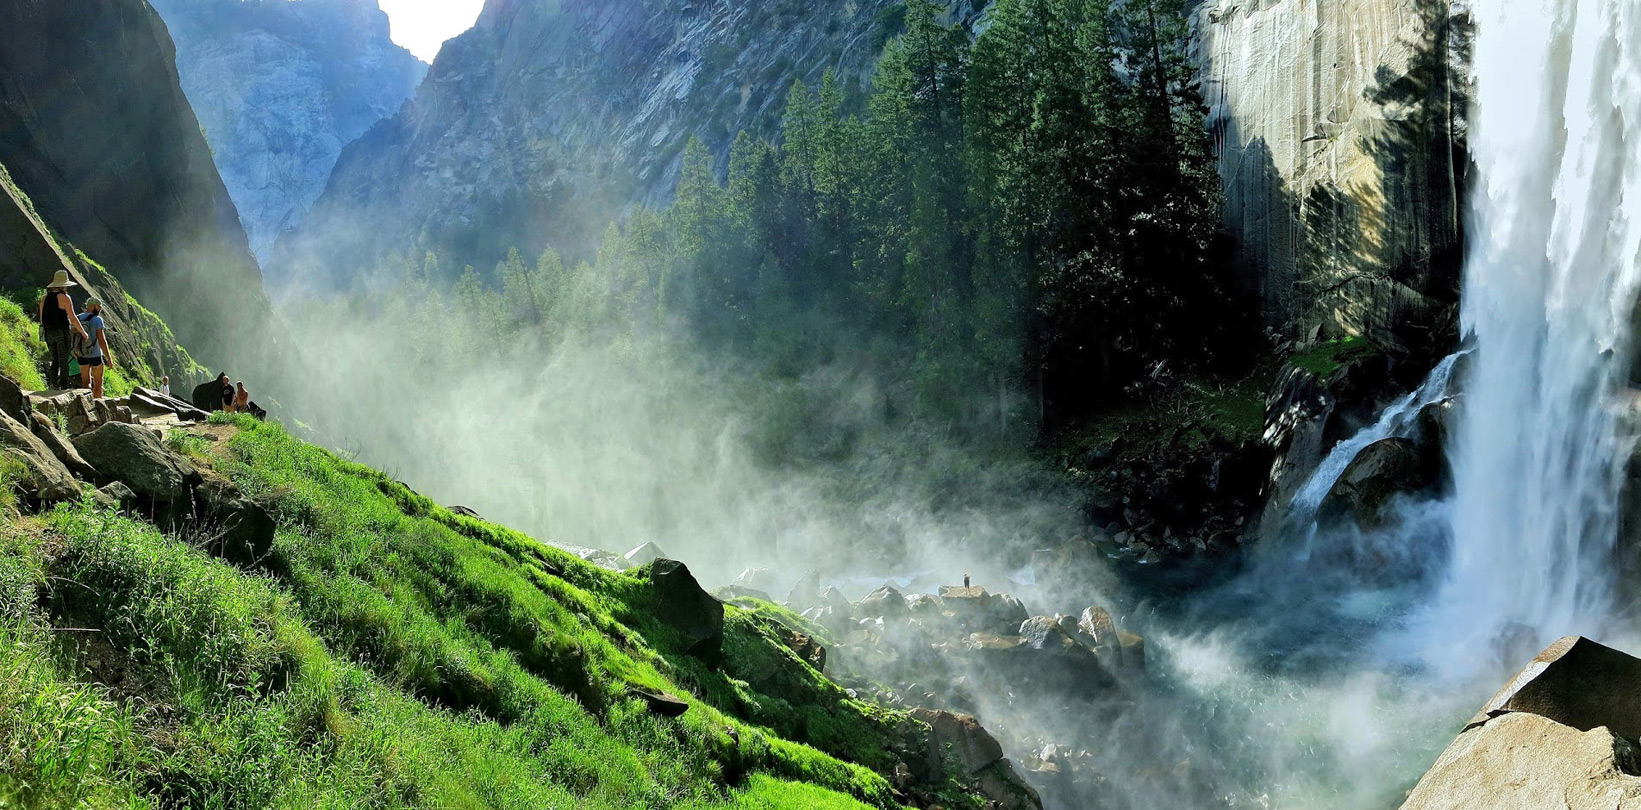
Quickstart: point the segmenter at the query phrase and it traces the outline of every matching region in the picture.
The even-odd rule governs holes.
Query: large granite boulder
[[[163,445],[154,430],[118,422],[110,422],[94,430],[76,437],[72,442],[83,458],[99,471],[103,477],[122,482],[140,496],[158,502],[180,501],[186,494],[187,483],[198,476],[198,471]]]
[[[53,422],[40,413],[30,412],[29,423],[35,436],[39,438],[68,469],[75,476],[90,481],[98,477],[97,471],[80,454],[70,441],[59,432]]]
[[[1641,751],[1634,741],[1641,732],[1641,703],[1636,688],[1641,682],[1641,660],[1583,638],[1567,636],[1540,653],[1475,715],[1409,794],[1402,810],[1536,810],[1553,807],[1565,810],[1605,810],[1641,806]]]
[[[28,398],[18,384],[8,377],[0,376],[0,410],[21,422],[27,423],[31,409],[31,405]]]
[[[0,411],[0,451],[23,464],[23,474],[17,485],[21,492],[31,500],[43,502],[73,500],[79,496],[80,488],[70,472],[45,443],[23,424],[6,413]]]
[[[979,586],[967,587],[941,587],[940,592],[942,603],[950,617],[962,630],[969,632],[1013,633],[1021,624],[1030,617],[1029,612],[1020,600],[1007,594],[994,594]]]
[[[1382,509],[1393,496],[1422,490],[1434,481],[1432,465],[1413,440],[1402,438],[1389,438],[1368,445],[1351,461],[1322,502],[1318,515],[1330,517],[1349,514],[1363,527],[1377,527],[1383,520]]]
[[[668,559],[659,559],[650,564],[649,579],[656,594],[656,616],[662,622],[680,633],[683,639],[686,652],[702,657],[714,657],[722,650],[724,615],[723,604],[706,592],[700,585],[684,563]]]
[[[277,527],[276,522],[266,509],[251,499],[226,479],[213,475],[194,489],[193,514],[186,519],[192,532],[202,540],[207,551],[228,561],[247,566],[258,564],[271,550]]]
[[[901,618],[907,615],[907,605],[904,596],[892,586],[884,585],[870,593],[855,605],[854,615],[863,618],[878,618],[889,620]]]
[[[954,763],[961,774],[971,776],[1005,758],[1001,745],[974,717],[945,711],[916,708],[908,712],[913,718],[927,724],[930,728],[931,758],[937,761]]]

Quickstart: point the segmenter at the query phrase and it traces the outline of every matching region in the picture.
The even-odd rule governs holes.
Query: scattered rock
[[[657,593],[657,616],[664,623],[679,631],[684,639],[686,652],[703,657],[714,657],[720,652],[723,638],[724,609],[722,603],[703,590],[684,563],[668,559],[657,559],[651,565],[649,578]]]
[[[1124,669],[1143,672],[1145,668],[1146,656],[1144,638],[1135,634],[1119,631],[1118,636],[1121,651],[1120,660],[1121,665]]]
[[[177,457],[161,444],[154,431],[122,423],[108,423],[73,440],[74,446],[85,460],[104,476],[124,483],[140,496],[158,501],[167,502],[180,499],[186,494],[185,485],[190,477],[197,477],[197,471]]]
[[[474,510],[468,507],[459,505],[454,505],[447,508],[454,514],[477,520],[483,520],[482,516]]]
[[[222,409],[222,385],[214,378],[195,387],[191,396],[191,402],[193,407],[208,414]]]
[[[1040,810],[1043,806],[1039,794],[1019,774],[1008,760],[1002,760],[989,766],[979,774],[976,785],[981,795],[988,799],[988,808],[995,810]]]

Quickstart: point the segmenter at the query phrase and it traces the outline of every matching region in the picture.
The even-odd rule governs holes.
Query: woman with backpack
[[[95,297],[86,300],[86,311],[77,317],[82,326],[80,346],[77,359],[81,367],[82,385],[91,388],[93,399],[102,399],[105,367],[113,367],[113,358],[107,344],[103,318],[100,314],[101,304]]]
[[[73,357],[73,339],[86,339],[84,327],[76,315],[74,304],[67,291],[69,287],[78,286],[63,269],[55,274],[40,302],[38,318],[41,328],[41,337],[47,348],[48,364],[46,382],[49,387],[61,390],[68,390],[73,384],[70,378],[70,364]]]

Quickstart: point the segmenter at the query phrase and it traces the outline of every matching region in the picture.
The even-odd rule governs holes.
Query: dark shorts
[[[102,366],[104,362],[103,358],[99,357],[92,358],[80,357],[76,359],[81,367],[95,367]]]

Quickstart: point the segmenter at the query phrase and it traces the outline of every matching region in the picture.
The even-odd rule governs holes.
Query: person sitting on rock
[[[58,270],[40,301],[39,320],[41,327],[41,337],[47,347],[48,363],[46,382],[48,386],[61,390],[69,389],[73,385],[69,375],[70,362],[73,356],[73,339],[85,337],[84,328],[76,316],[74,304],[67,291],[69,287],[78,286],[64,270]]]
[[[82,330],[77,360],[81,368],[81,385],[91,388],[93,399],[103,399],[104,378],[105,368],[113,367],[113,358],[106,341],[106,333],[99,299],[91,298],[86,301],[86,311],[78,315]]]
[[[233,404],[233,413],[249,413],[249,409],[250,395],[243,382],[239,381],[237,384],[237,390]]]

